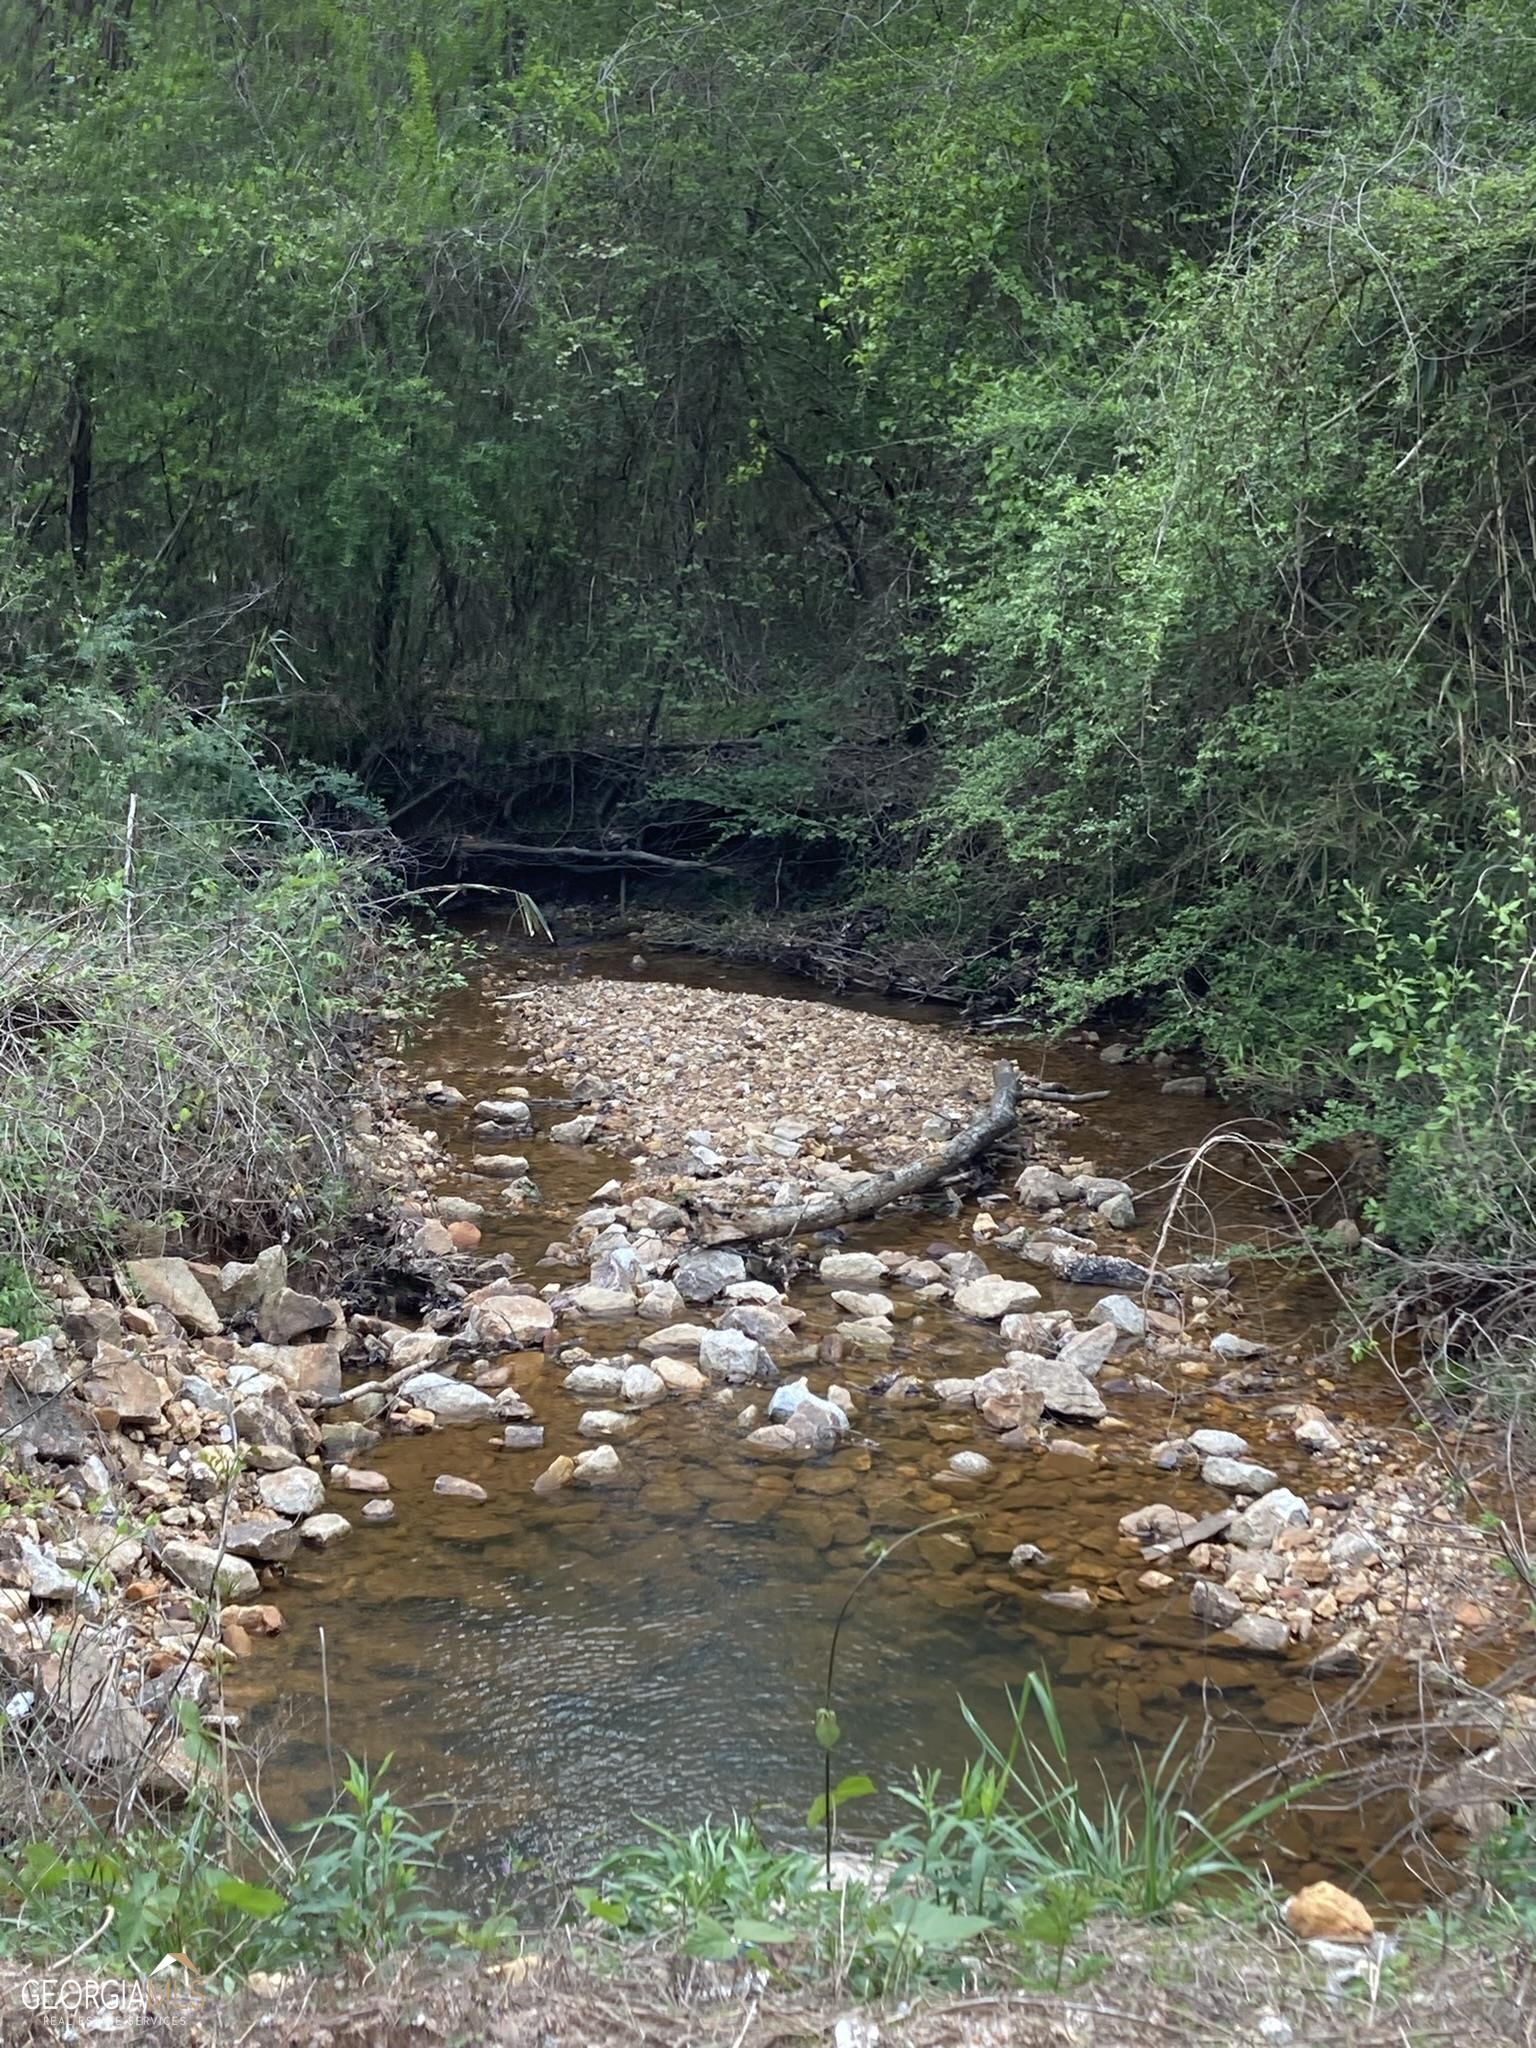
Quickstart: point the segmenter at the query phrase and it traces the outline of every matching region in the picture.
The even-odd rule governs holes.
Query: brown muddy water
[[[731,1413],[708,1398],[662,1402],[622,1441],[623,1483],[598,1493],[534,1496],[530,1483],[556,1453],[586,1448],[574,1429],[585,1404],[559,1387],[564,1368],[535,1358],[515,1378],[547,1430],[542,1451],[507,1453],[474,1428],[387,1441],[368,1459],[392,1479],[398,1519],[293,1565],[279,1596],[290,1626],[226,1682],[265,1760],[262,1789],[275,1812],[290,1819],[325,1806],[342,1753],[392,1758],[396,1793],[450,1826],[469,1890],[530,1862],[569,1878],[649,1817],[675,1826],[749,1810],[770,1831],[797,1829],[821,1783],[813,1726],[835,1613],[879,1545],[937,1514],[971,1510],[975,1519],[909,1544],[864,1588],[840,1650],[837,1701],[845,1737],[836,1762],[889,1788],[920,1768],[954,1770],[973,1749],[958,1703],[1000,1728],[1008,1690],[1037,1668],[1049,1672],[1078,1763],[1118,1780],[1186,1723],[1215,1728],[1210,1795],[1272,1762],[1331,1694],[1298,1682],[1296,1668],[1211,1648],[1187,1613],[1187,1575],[1151,1596],[1115,1530],[1119,1516],[1156,1499],[1206,1514],[1210,1490],[1148,1464],[1150,1443],[1201,1426],[1235,1428],[1302,1493],[1321,1482],[1286,1438],[1266,1442],[1267,1409],[1345,1371],[1325,1354],[1331,1297],[1295,1268],[1244,1268],[1245,1331],[1272,1345],[1270,1386],[1233,1404],[1197,1382],[1172,1381],[1170,1399],[1106,1391],[1123,1433],[1073,1432],[1096,1456],[1007,1454],[975,1418],[903,1409],[862,1397],[890,1362],[850,1360],[831,1374],[852,1387],[870,1446],[788,1472],[746,1458]],[[1218,1101],[1163,1096],[1147,1068],[1105,1068],[1090,1049],[995,1043],[1053,1081],[1110,1090],[1063,1143],[1137,1187],[1140,1246],[1152,1245],[1174,1166],[1213,1127],[1231,1122]],[[455,1167],[435,1188],[486,1202],[484,1253],[511,1251],[536,1281],[544,1248],[621,1164],[611,1154],[521,1138],[543,1205],[507,1215],[496,1186],[472,1175],[468,1110],[432,1116]],[[401,1050],[414,1076],[451,1082],[473,1103],[515,1076],[546,1095],[507,1032],[509,1015],[475,982]],[[1393,1817],[1347,1809],[1294,1811],[1272,1824],[1263,1846],[1282,1880],[1367,1873],[1392,1894],[1410,1882],[1399,1862],[1381,1859]],[[626,975],[831,1002],[803,982],[654,952],[634,971],[628,943],[544,952],[504,940],[487,945],[492,972]],[[1185,1256],[1279,1239],[1284,1221],[1232,1156],[1236,1179],[1207,1179]],[[999,1362],[996,1332],[939,1309],[897,1351],[931,1374],[980,1372]],[[960,1218],[940,1207],[877,1219],[846,1234],[850,1248],[969,1246]],[[1370,1420],[1384,1442],[1407,1424],[1385,1385],[1354,1381],[1324,1401]],[[998,1461],[995,1477],[967,1494],[931,1484],[950,1454],[973,1444]],[[813,1277],[792,1289],[813,1337],[839,1320],[826,1289]],[[622,1351],[644,1326],[576,1325],[598,1357]],[[480,1481],[491,1498],[473,1506],[431,1492],[445,1470]],[[1009,1571],[1008,1554],[1022,1541],[1040,1545],[1049,1562],[1028,1579]],[[1086,1307],[1093,1296],[1032,1272],[1049,1306]],[[948,1013],[868,1000],[860,1006],[961,1028]],[[890,1800],[860,1808],[853,1835],[899,1817]],[[1048,1596],[1074,1585],[1096,1595],[1091,1612],[1056,1605]],[[1321,1168],[1297,1179],[1298,1197],[1327,1199]],[[543,1127],[570,1111],[538,1107]]]

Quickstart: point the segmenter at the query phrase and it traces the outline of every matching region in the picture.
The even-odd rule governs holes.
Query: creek
[[[648,1818],[675,1825],[751,1810],[773,1831],[798,1828],[821,1780],[813,1727],[834,1615],[878,1543],[946,1510],[974,1518],[905,1547],[862,1591],[839,1656],[840,1766],[889,1787],[917,1767],[955,1769],[973,1748],[958,1702],[999,1726],[1006,1692],[1034,1668],[1048,1671],[1080,1764],[1123,1780],[1136,1753],[1208,1718],[1214,1735],[1208,1794],[1260,1770],[1341,1687],[1300,1681],[1300,1663],[1218,1650],[1189,1614],[1187,1575],[1150,1594],[1115,1524],[1153,1499],[1204,1515],[1214,1503],[1194,1474],[1153,1470],[1146,1448],[1177,1430],[1233,1428],[1262,1441],[1267,1407],[1325,1384],[1330,1293],[1293,1264],[1243,1268],[1244,1331],[1267,1344],[1271,1383],[1260,1397],[1225,1399],[1201,1382],[1170,1382],[1169,1398],[1114,1400],[1122,1433],[1069,1432],[1095,1455],[998,1453],[976,1416],[864,1403],[863,1390],[886,1368],[873,1359],[839,1365],[872,1444],[787,1472],[751,1462],[729,1413],[707,1398],[648,1409],[623,1444],[624,1482],[601,1492],[535,1496],[530,1482],[555,1453],[585,1449],[555,1360],[525,1359],[516,1382],[547,1429],[543,1452],[507,1453],[476,1428],[388,1439],[367,1459],[390,1476],[398,1518],[293,1564],[279,1596],[289,1625],[229,1680],[230,1701],[264,1755],[263,1792],[288,1819],[324,1806],[342,1753],[392,1758],[396,1793],[451,1829],[471,1889],[530,1862],[569,1878]],[[1152,1244],[1174,1164],[1230,1114],[1217,1100],[1164,1095],[1146,1065],[1105,1067],[1090,1047],[995,1046],[1069,1087],[1108,1089],[1067,1142],[1136,1186],[1140,1243]],[[507,1214],[472,1168],[468,1116],[423,1113],[452,1163],[434,1189],[487,1202],[483,1253],[510,1252],[536,1282],[545,1248],[624,1162],[593,1147],[522,1140],[542,1203]],[[400,1048],[411,1074],[491,1097],[522,1064],[514,1018],[475,979]],[[1350,1804],[1347,1811],[1294,1810],[1275,1821],[1263,1847],[1286,1883],[1369,1872],[1388,1894],[1412,1889],[1408,1872],[1377,1857],[1387,1822]],[[672,954],[631,968],[632,946],[597,944],[545,954],[482,934],[489,970],[661,980],[835,1002],[803,983]],[[1238,1177],[1204,1183],[1204,1235],[1180,1256],[1280,1239],[1270,1191]],[[850,1229],[848,1249],[967,1247],[961,1222],[942,1202]],[[997,1332],[947,1311],[927,1318],[925,1371],[974,1374],[998,1363]],[[1408,1424],[1387,1382],[1353,1375],[1346,1407],[1388,1439]],[[992,1481],[967,1497],[939,1491],[931,1477],[954,1450],[976,1447],[998,1458]],[[790,1290],[812,1340],[839,1320],[826,1287],[812,1274]],[[1320,1483],[1290,1443],[1261,1450],[1300,1491]],[[490,1498],[478,1506],[432,1493],[443,1471],[478,1480]],[[629,1326],[589,1325],[583,1340],[601,1357],[635,1341]],[[959,1029],[951,1014],[860,999],[857,1006]],[[1048,1554],[1040,1573],[1010,1572],[1009,1552],[1028,1541]],[[897,1817],[888,1797],[848,1822],[853,1836]],[[1038,1275],[1047,1308],[1087,1297]],[[1322,1190],[1327,1169],[1301,1167],[1298,1193]],[[1070,1586],[1093,1594],[1086,1611],[1051,1598]],[[539,1130],[569,1111],[540,1108]]]

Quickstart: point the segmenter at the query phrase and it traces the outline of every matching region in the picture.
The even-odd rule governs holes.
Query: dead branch
[[[1007,1134],[1016,1122],[1020,1101],[1035,1100],[1066,1104],[1099,1099],[1105,1091],[1072,1094],[1047,1084],[1025,1082],[1010,1061],[994,1065],[994,1092],[986,1111],[935,1153],[921,1156],[876,1176],[848,1194],[813,1197],[805,1201],[747,1211],[732,1219],[698,1208],[702,1241],[713,1244],[763,1241],[866,1219],[897,1200],[928,1190],[959,1169],[969,1165]]]

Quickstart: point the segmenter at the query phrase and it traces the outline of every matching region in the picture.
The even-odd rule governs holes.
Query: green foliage
[[[443,983],[447,961],[378,914],[393,889],[369,805],[337,779],[278,770],[237,713],[187,711],[146,680],[134,633],[126,627],[94,676],[61,656],[0,683],[0,781],[10,786],[0,817],[0,1055],[0,1251],[9,1269],[108,1252],[134,1230],[165,1228],[213,1251],[303,1233],[348,1204],[355,1178],[347,1150],[349,1055],[361,1024],[402,1015]]]
[[[695,1955],[721,1960],[749,1953],[784,1975],[814,1978],[837,1966],[863,1995],[892,1995],[917,1982],[960,1983],[984,1968],[1042,1985],[1085,1980],[1101,1965],[1092,1952],[1073,1953],[1091,1916],[1108,1912],[1148,1920],[1215,1893],[1226,1901],[1262,1886],[1240,1853],[1264,1822],[1298,1793],[1276,1793],[1238,1812],[1192,1805],[1201,1758],[1177,1737],[1151,1763],[1138,1756],[1132,1788],[1082,1787],[1069,1765],[1065,1737],[1047,1679],[1034,1674],[1010,1705],[1012,1734],[1003,1748],[962,1708],[981,1749],[951,1792],[933,1772],[894,1792],[913,1816],[840,1872],[810,1849],[772,1847],[748,1818],[701,1826],[685,1834],[654,1827],[647,1842],[613,1852],[574,1897],[589,1920],[627,1938],[671,1937]],[[837,1787],[838,1800],[866,1796],[874,1787],[861,1778]],[[822,1708],[816,1733],[824,1747],[836,1731]],[[807,1823],[814,1830],[823,1819],[819,1800]]]
[[[251,1972],[355,1958],[374,1962],[405,1945],[470,1935],[464,1920],[431,1902],[440,1874],[437,1834],[424,1831],[384,1788],[387,1763],[376,1771],[350,1759],[336,1806],[318,1822],[303,1829],[302,1845],[290,1856],[246,1795],[226,1799],[204,1783],[181,1816],[164,1825],[141,1823],[121,1835],[91,1834],[65,1844],[35,1838],[9,1849],[0,1863],[0,1890],[10,1895],[10,1910],[0,1948],[17,1957],[87,1956],[83,1967],[148,1974],[168,1955],[182,1959],[205,1981],[229,1987]],[[190,1760],[216,1763],[217,1751],[193,1713],[184,1719]]]

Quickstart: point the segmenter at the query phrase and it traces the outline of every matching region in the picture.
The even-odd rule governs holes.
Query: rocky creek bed
[[[445,1025],[404,1062],[382,1063],[358,1108],[356,1142],[388,1189],[391,1238],[356,1289],[330,1300],[305,1290],[276,1246],[244,1265],[141,1259],[92,1288],[60,1275],[59,1329],[24,1345],[1,1336],[9,1502],[0,1536],[0,1648],[15,1724],[50,1730],[73,1770],[115,1787],[150,1772],[174,1791],[176,1701],[267,1731],[303,1798],[320,1782],[318,1622],[345,1744],[394,1749],[484,1809],[471,1833],[559,1848],[561,1803],[689,1816],[778,1794],[805,1740],[830,1615],[878,1545],[941,1516],[874,1584],[850,1730],[869,1750],[924,1761],[939,1701],[993,1694],[1041,1662],[1066,1686],[1079,1734],[1112,1770],[1196,1711],[1224,1726],[1232,1779],[1346,1704],[1365,1671],[1383,1732],[1465,1692],[1517,1618],[1493,1537],[1462,1519],[1445,1478],[1380,1394],[1360,1402],[1337,1361],[1272,1331],[1260,1291],[1216,1257],[1172,1258],[1130,1161],[1099,1158],[1092,1115],[1033,1105],[978,1179],[838,1239],[740,1249],[700,1242],[699,1215],[848,1191],[877,1168],[946,1142],[990,1093],[993,1046],[909,1017],[651,978],[638,963],[622,974],[529,978],[494,970],[474,993],[473,1029]],[[1468,1701],[1460,1737],[1480,1758],[1420,1787],[1420,1815],[1476,1832],[1524,1770],[1525,1701]],[[1293,1813],[1275,1836],[1299,1873],[1369,1861],[1371,1825]],[[571,1840],[601,1840],[588,1810]]]

